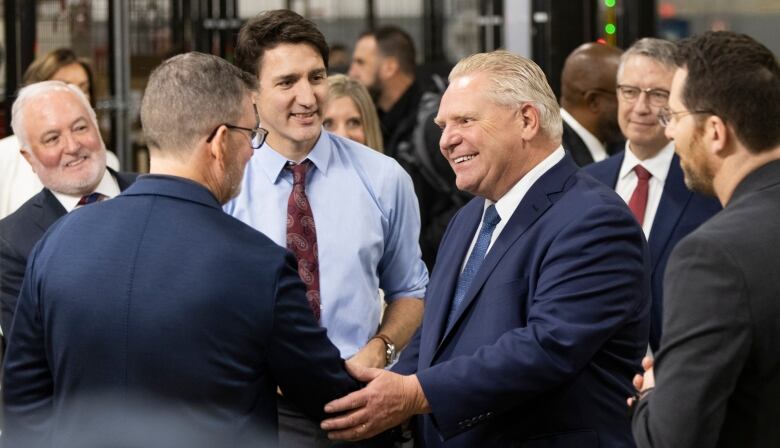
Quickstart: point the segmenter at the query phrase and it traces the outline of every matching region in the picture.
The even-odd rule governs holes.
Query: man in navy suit
[[[722,208],[715,199],[692,192],[686,188],[678,157],[675,153],[674,143],[667,138],[657,118],[658,111],[667,105],[674,71],[674,43],[660,39],[646,38],[638,41],[623,54],[618,72],[618,121],[627,141],[625,150],[599,163],[585,167],[586,171],[608,186],[615,189],[636,214],[648,241],[651,255],[651,288],[652,298],[650,346],[654,353],[659,349],[661,337],[663,293],[662,282],[667,261],[673,249],[680,240]]]
[[[392,372],[373,369],[353,369],[356,376],[371,383],[363,390],[326,405],[327,412],[349,411],[322,422],[332,438],[353,440],[372,435],[416,415],[417,439],[426,447],[524,446],[565,447],[633,447],[623,393],[631,390],[631,379],[646,349],[649,321],[649,292],[646,248],[640,228],[616,193],[580,171],[561,146],[561,120],[555,98],[540,68],[530,60],[502,51],[473,55],[459,62],[453,70],[436,119],[443,132],[439,147],[455,172],[457,187],[477,196],[454,216],[444,236],[428,290],[422,326]]]
[[[151,151],[151,170],[116,199],[77,210],[55,223],[33,251],[22,288],[4,367],[4,446],[40,446],[77,447],[121,444],[125,446],[276,446],[276,387],[314,418],[324,418],[323,404],[358,387],[345,371],[341,357],[311,313],[291,255],[262,234],[224,213],[220,206],[238,193],[246,163],[267,135],[256,120],[251,96],[257,87],[255,78],[216,56],[189,52],[166,61],[151,74],[141,109],[141,119]]]
[[[28,86],[21,91],[13,106],[13,129],[21,145],[21,152],[45,187],[13,213],[0,221],[0,327],[5,335],[9,333],[29,254],[35,244],[53,223],[68,212],[84,205],[82,198],[98,193],[101,199],[115,197],[135,180],[135,174],[115,172],[106,166],[106,149],[100,135],[95,113],[87,98],[79,88],[59,81],[45,81]]]

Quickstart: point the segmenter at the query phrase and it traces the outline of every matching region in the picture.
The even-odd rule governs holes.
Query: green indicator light
[[[611,8],[615,6],[616,4],[616,0],[604,0],[604,2],[605,6]]]
[[[615,34],[616,30],[616,26],[614,24],[608,23],[610,24],[605,25],[605,32],[610,35],[611,35]]]

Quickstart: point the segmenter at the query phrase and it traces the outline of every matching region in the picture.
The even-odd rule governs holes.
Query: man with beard
[[[167,60],[151,74],[141,108],[141,120],[150,148],[151,174],[140,178],[118,198],[78,210],[59,220],[33,250],[10,337],[4,372],[4,447],[54,446],[67,448],[109,446],[147,447],[276,446],[276,387],[282,387],[287,397],[314,418],[322,418],[325,402],[358,386],[345,372],[340,355],[312,316],[291,255],[262,234],[224,213],[221,206],[238,193],[245,165],[268,133],[257,122],[252,100],[257,84],[253,77],[218,57],[190,52]],[[17,101],[25,101],[28,92],[23,89]]]
[[[615,190],[629,206],[642,227],[650,248],[652,301],[650,339],[650,349],[655,352],[660,346],[663,296],[662,282],[667,260],[677,242],[722,208],[715,200],[690,191],[685,186],[678,158],[674,152],[674,144],[665,136],[663,127],[658,123],[657,113],[667,105],[674,69],[674,43],[659,39],[644,38],[632,45],[622,56],[617,76],[618,108],[618,123],[627,140],[625,150],[603,161],[584,168],[587,172]]]
[[[21,152],[45,187],[13,213],[0,221],[0,306],[2,310],[0,325],[5,335],[9,334],[29,254],[35,244],[55,221],[70,211],[91,203],[116,196],[133,182],[136,175],[116,172],[106,166],[106,149],[100,135],[95,113],[86,97],[78,87],[58,81],[46,81],[29,85],[14,103],[12,125],[21,147]]]
[[[361,34],[355,46],[349,76],[358,80],[369,90],[375,101],[382,128],[385,154],[396,159],[412,178],[421,209],[421,225],[420,244],[425,262],[430,270],[433,266],[439,243],[449,221],[456,211],[470,199],[470,195],[455,188],[455,178],[446,161],[438,152],[438,142],[442,132],[433,122],[441,97],[439,93],[424,90],[416,75],[415,47],[412,38],[403,30],[394,26],[385,26]]]
[[[780,337],[780,277],[777,270],[780,259],[780,234],[777,229],[780,211],[780,67],[774,53],[748,36],[731,32],[710,32],[678,42],[677,65],[668,106],[660,110],[659,119],[666,127],[666,135],[674,140],[688,187],[718,198],[725,209],[680,242],[670,257],[665,278],[664,334],[653,366],[649,359],[645,361],[646,373],[634,379],[640,395],[633,421],[633,432],[639,448],[660,447],[761,447],[780,446],[780,360],[778,344]]]
[[[617,118],[616,77],[622,51],[614,46],[595,43],[586,43],[574,50],[566,59],[561,76],[561,116],[563,120],[562,144],[580,167],[603,160],[623,148],[625,140],[621,132]]]

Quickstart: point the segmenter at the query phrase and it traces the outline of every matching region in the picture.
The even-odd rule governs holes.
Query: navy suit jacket
[[[416,373],[433,413],[417,417],[418,436],[426,447],[489,447],[633,447],[625,399],[633,390],[631,381],[646,350],[649,322],[649,291],[646,247],[641,229],[616,193],[580,171],[568,155],[533,184],[487,254],[450,329],[444,329],[462,263],[482,216],[485,199],[475,198],[455,215],[444,237],[427,292],[423,323],[394,370],[404,374]]]
[[[203,446],[274,446],[276,442],[276,387],[313,418],[324,419],[324,404],[356,389],[357,385],[345,372],[342,359],[312,315],[292,255],[261,233],[224,213],[214,196],[200,184],[176,177],[143,175],[119,197],[73,211],[54,224],[32,252],[10,336],[4,368],[4,440],[11,446],[33,446],[46,431],[55,446],[107,446],[115,442],[118,434],[144,441],[126,446],[165,446],[162,440],[173,440],[172,446],[192,446],[192,434],[198,434]],[[159,415],[176,423],[148,423],[144,415]],[[88,445],[84,436],[101,439],[103,444]],[[94,403],[104,397],[119,398],[121,402]]]
[[[650,339],[650,345],[654,352],[659,350],[662,330],[663,280],[667,262],[672,251],[679,241],[716,213],[723,208],[715,198],[708,197],[692,192],[685,186],[683,173],[680,164],[679,157],[675,154],[672,160],[663,191],[650,233],[649,244],[651,259],[651,283],[652,301]],[[587,166],[584,170],[606,185],[614,189],[617,184],[620,168],[623,162],[624,152],[621,152],[603,161]]]
[[[20,289],[23,279],[28,257],[34,246],[50,226],[67,212],[50,190],[43,188],[40,192],[31,198],[13,213],[0,221],[0,323],[5,335],[9,333]],[[133,173],[119,173],[107,168],[115,178],[121,191],[127,188],[135,179],[137,175]]]

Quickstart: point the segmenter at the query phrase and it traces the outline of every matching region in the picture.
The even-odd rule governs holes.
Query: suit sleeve
[[[639,447],[703,448],[716,446],[730,396],[743,369],[752,344],[750,309],[745,297],[746,284],[741,270],[731,255],[716,242],[693,233],[676,247],[669,261],[665,277],[662,348],[656,356],[654,370],[656,386],[638,405],[633,420],[633,433]]]
[[[41,300],[37,283],[36,264],[33,260],[28,268],[22,286],[15,320],[10,332],[6,337],[8,344],[4,365],[3,396],[4,426],[2,438],[4,447],[29,446],[44,446],[48,432],[53,400],[53,379],[47,358],[41,310]]]
[[[270,367],[284,395],[300,407],[312,418],[319,421],[325,418],[324,405],[359,388],[359,384],[348,375],[338,350],[329,340],[325,329],[319,325],[314,318],[305,296],[305,288],[293,266],[294,260],[288,252],[284,265],[280,266],[276,291],[276,302],[274,310],[274,320],[269,348],[269,359]]]
[[[536,271],[529,297],[517,297],[518,301],[530,301],[527,325],[507,331],[494,344],[481,347],[473,355],[457,357],[418,372],[418,377],[432,410],[432,417],[442,435],[449,438],[467,429],[463,422],[478,416],[479,424],[571,381],[591,362],[594,355],[626,323],[641,316],[647,317],[649,286],[645,269],[645,245],[641,231],[624,207],[604,205],[589,208],[584,215],[561,225],[560,230],[549,230],[554,236],[546,249],[525,247],[541,254],[529,271]]]
[[[26,265],[26,257],[19,253],[8,240],[7,242],[4,236],[0,236],[0,325],[6,338],[8,337],[23,279]]]

